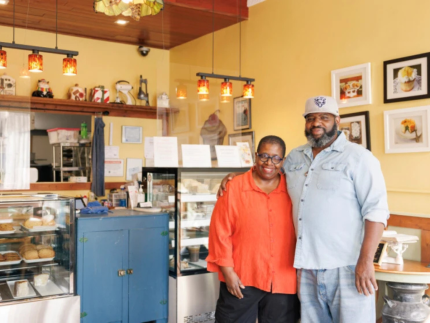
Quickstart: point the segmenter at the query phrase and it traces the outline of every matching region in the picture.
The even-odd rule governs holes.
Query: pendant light
[[[176,88],[176,98],[179,99],[187,99],[187,87],[185,85],[181,84]]]
[[[207,80],[205,76],[202,76],[200,80],[198,80],[198,85],[197,83],[198,90],[198,94],[209,94],[209,80]]]
[[[245,85],[243,87],[243,97],[246,98],[254,98],[254,85],[249,81],[247,81]]]
[[[221,96],[226,97],[232,96],[233,89],[232,87],[232,83],[226,78],[221,84]]]
[[[77,62],[75,58],[74,59],[72,55],[67,55],[67,57],[63,59],[63,75],[72,76],[77,75]]]
[[[2,51],[2,47],[0,47],[0,69],[5,69],[7,66],[7,52],[3,50]]]
[[[39,51],[35,50],[33,50],[33,53],[28,56],[28,69],[31,73],[32,72],[38,73],[43,72],[43,56],[39,54]]]
[[[30,75],[28,69],[24,66],[23,66],[20,71],[20,78],[30,78]]]
[[[220,103],[227,103],[231,102],[231,96],[220,96]]]

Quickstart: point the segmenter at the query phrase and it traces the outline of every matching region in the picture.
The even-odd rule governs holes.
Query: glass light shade
[[[231,102],[231,96],[221,96],[220,99],[220,103],[227,103]]]
[[[20,78],[30,78],[30,75],[28,69],[23,66],[20,71]]]
[[[0,50],[0,69],[5,69],[7,66],[7,52],[3,50]]]
[[[176,90],[176,95],[177,99],[187,99],[187,87],[184,85],[179,85]]]
[[[221,96],[232,96],[232,91],[233,93],[232,87],[232,83],[228,81],[225,81],[221,83]]]
[[[68,57],[63,59],[63,75],[73,76],[77,74],[77,61],[75,58],[71,57]]]
[[[202,79],[198,80],[198,94],[209,94],[209,80],[205,79]]]
[[[199,101],[208,101],[209,99],[209,94],[199,94],[198,97],[199,97]]]
[[[39,54],[35,53],[28,55],[28,70],[31,72],[42,72],[43,70],[43,56]]]
[[[243,87],[243,98],[254,98],[254,85],[249,83],[246,83]]]

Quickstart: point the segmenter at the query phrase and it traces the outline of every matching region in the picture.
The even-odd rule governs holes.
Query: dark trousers
[[[258,323],[295,323],[299,320],[300,306],[297,294],[274,294],[270,292],[266,292],[256,288],[247,286],[241,290],[244,298],[240,299],[229,293],[225,283],[221,281],[220,290],[220,295],[217,304],[215,313],[216,323],[255,323],[258,316]]]

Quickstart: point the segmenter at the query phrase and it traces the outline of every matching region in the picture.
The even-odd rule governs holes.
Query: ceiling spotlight
[[[129,23],[129,21],[120,19],[119,18],[116,22],[115,20],[115,23],[121,25],[125,25]]]

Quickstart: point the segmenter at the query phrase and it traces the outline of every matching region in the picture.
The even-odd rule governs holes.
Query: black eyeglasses
[[[269,155],[265,153],[259,154],[257,152],[257,155],[263,163],[264,162],[268,162],[269,159],[271,159],[272,163],[275,164],[275,165],[280,163],[284,159],[276,155],[274,156],[269,156]]]

